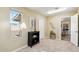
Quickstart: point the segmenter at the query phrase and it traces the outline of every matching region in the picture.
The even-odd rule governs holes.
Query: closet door
[[[44,37],[44,32],[45,28],[44,30],[45,25],[44,27],[44,21],[45,23],[44,19],[40,19],[39,22],[39,27],[40,35],[40,39],[43,39]]]

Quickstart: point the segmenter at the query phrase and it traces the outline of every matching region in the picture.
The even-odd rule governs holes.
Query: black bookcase
[[[32,47],[34,45],[38,43],[39,43],[39,31],[30,31],[32,32],[28,32],[28,46]]]

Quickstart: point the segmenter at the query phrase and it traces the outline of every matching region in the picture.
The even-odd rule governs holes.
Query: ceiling
[[[54,13],[50,14],[47,14],[47,12],[52,10],[53,11],[59,10],[60,9],[65,7],[27,7],[30,9],[37,12],[42,14],[46,16],[54,15],[60,13],[60,12],[56,13],[52,14]],[[77,10],[76,6],[75,8],[73,7],[69,7],[65,10],[61,12],[66,12],[66,13],[70,11],[76,11]]]

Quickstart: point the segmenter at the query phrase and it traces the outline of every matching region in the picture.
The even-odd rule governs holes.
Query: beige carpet
[[[39,44],[34,45],[32,48],[28,47],[24,48],[17,52],[78,52],[79,51],[79,47],[77,47],[70,42],[69,41],[59,40],[45,39],[41,39]]]

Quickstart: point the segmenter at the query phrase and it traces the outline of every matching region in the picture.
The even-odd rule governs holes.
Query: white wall
[[[71,16],[71,42],[77,46],[78,46],[78,14],[77,14],[73,16]]]
[[[6,48],[8,52],[8,49],[7,49],[10,44],[10,40],[8,39],[12,38],[10,36],[10,31],[9,27],[10,29],[9,20],[9,15],[8,17],[9,13],[9,8],[0,8],[0,51],[6,51]]]

